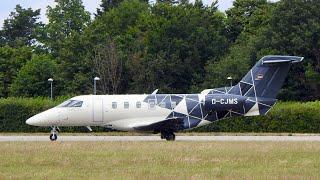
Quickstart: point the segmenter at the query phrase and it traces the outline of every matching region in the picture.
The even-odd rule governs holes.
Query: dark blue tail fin
[[[247,97],[242,112],[238,112],[238,114],[242,114],[246,116],[265,115],[271,108],[275,104],[277,95],[288,73],[291,64],[303,61],[303,57],[291,56],[277,56],[269,55],[271,56],[266,56],[259,60],[255,65],[243,78],[237,85],[230,87],[211,89],[204,90],[201,94],[225,94],[238,95]]]
[[[237,89],[241,92],[234,94],[239,94],[243,96],[259,98],[269,98],[275,99],[288,73],[291,63],[301,62],[303,59],[303,57],[291,56],[265,56],[257,62],[254,66],[235,87],[238,86],[238,88],[234,88],[233,87],[234,91]]]

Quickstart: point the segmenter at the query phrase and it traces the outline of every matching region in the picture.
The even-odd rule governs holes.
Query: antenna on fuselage
[[[156,89],[156,91],[155,89],[151,95],[156,95],[158,91],[158,89]]]

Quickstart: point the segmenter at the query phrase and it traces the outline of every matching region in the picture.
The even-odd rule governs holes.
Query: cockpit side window
[[[68,100],[66,101],[56,107],[82,107],[83,101],[75,100]]]
[[[70,107],[82,107],[83,101],[74,101],[74,103],[72,103]]]

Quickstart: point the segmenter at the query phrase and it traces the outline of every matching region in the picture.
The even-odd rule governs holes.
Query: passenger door
[[[94,98],[93,101],[93,122],[103,122],[103,99],[99,98]]]

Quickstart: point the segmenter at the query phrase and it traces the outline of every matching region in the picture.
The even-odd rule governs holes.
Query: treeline
[[[236,117],[219,121],[193,130],[191,131],[200,132],[271,132],[306,133],[320,133],[320,110],[319,112],[320,104],[319,100],[314,102],[301,103],[297,102],[283,102],[277,103],[267,116],[243,117]],[[61,98],[54,101],[44,98],[9,98],[5,99],[0,99],[0,132],[47,132],[49,127],[38,127],[30,126],[25,123],[26,119],[36,114],[52,107],[60,103],[65,98]],[[60,127],[63,132],[81,132],[88,131],[85,127]],[[100,131],[106,131],[106,129],[95,127],[93,127],[95,132]]]
[[[40,10],[22,7],[18,4],[15,9],[4,22],[0,34],[0,98],[49,96],[50,86],[46,79],[53,77],[54,81],[54,96],[81,94],[91,94],[93,77],[98,76],[102,79],[98,83],[98,92],[103,94],[124,93],[148,93],[158,88],[163,93],[199,93],[202,89],[228,85],[226,77],[232,76],[234,81],[238,81],[258,59],[265,55],[272,54],[305,56],[305,61],[301,64],[295,65],[291,71],[282,91],[278,97],[283,100],[315,100],[320,98],[320,10],[320,2],[316,0],[281,0],[273,3],[266,0],[234,0],[234,7],[224,12],[220,12],[215,1],[210,6],[206,6],[199,0],[191,3],[187,0],[159,0],[154,4],[149,4],[147,0],[101,0],[101,6],[90,19],[90,13],[86,11],[81,0],[56,0],[56,6],[47,8],[48,23],[39,22]]]

